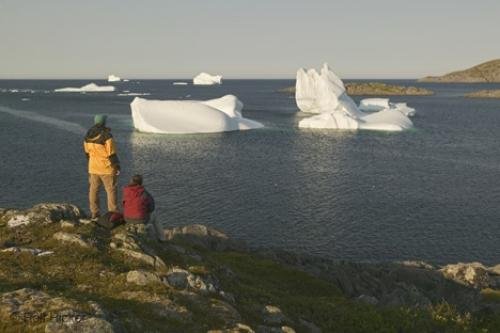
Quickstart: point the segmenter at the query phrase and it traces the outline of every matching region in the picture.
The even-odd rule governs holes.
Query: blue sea
[[[116,140],[123,171],[119,181],[122,187],[134,173],[143,173],[146,186],[156,199],[158,216],[166,227],[197,223],[216,227],[254,247],[273,248],[342,260],[367,261],[422,260],[438,263],[465,261],[480,261],[489,264],[498,263],[500,254],[500,100],[466,99],[464,93],[482,89],[500,89],[500,84],[434,84],[411,81],[382,81],[389,83],[421,86],[436,91],[434,96],[392,97],[393,102],[407,102],[418,111],[413,120],[416,129],[399,133],[371,132],[367,131],[299,130],[296,125],[305,115],[298,112],[293,96],[277,91],[294,84],[294,80],[225,80],[222,85],[208,87],[171,85],[175,80],[132,80],[115,84],[117,91],[109,93],[53,93],[54,88],[83,85],[93,81],[31,80],[0,80],[0,207],[26,208],[41,202],[72,202],[87,209],[87,168],[82,143],[84,133],[92,124],[94,114],[103,113],[109,115],[108,121]],[[129,105],[133,98],[130,93],[149,94],[141,97],[155,99],[210,99],[233,93],[244,102],[244,117],[263,122],[265,129],[215,134],[171,135],[153,135],[134,132]],[[100,85],[108,83],[93,80]]]

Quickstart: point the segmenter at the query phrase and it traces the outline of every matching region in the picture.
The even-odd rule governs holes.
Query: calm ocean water
[[[292,96],[277,92],[280,88],[295,85],[293,80],[226,80],[222,86],[209,87],[175,86],[168,80],[135,80],[116,84],[117,92],[96,94],[52,93],[53,88],[83,85],[91,81],[28,81],[0,80],[0,190],[0,207],[27,207],[40,202],[73,202],[87,209],[87,187],[86,160],[82,151],[83,132],[91,125],[94,113],[106,113],[117,142],[123,171],[120,181],[123,186],[134,172],[144,174],[147,187],[156,198],[159,216],[167,227],[200,222],[220,229],[257,247],[270,247],[346,260],[379,261],[414,259],[433,261],[438,263],[476,260],[488,263],[500,263],[500,100],[468,99],[461,97],[466,92],[488,88],[500,89],[500,85],[421,84],[409,80],[391,82],[423,86],[437,91],[435,96],[415,97],[393,97],[392,101],[406,101],[419,112],[414,119],[415,129],[401,133],[313,131],[298,130],[297,123],[304,115],[299,113]],[[152,94],[145,98],[202,99],[219,97],[228,93],[236,94],[245,104],[244,116],[264,123],[267,128],[252,131],[202,135],[153,135],[134,132],[130,115],[131,96],[117,96],[124,91]]]

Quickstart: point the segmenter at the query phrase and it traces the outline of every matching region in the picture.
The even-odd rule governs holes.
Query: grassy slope
[[[0,225],[0,242],[52,250],[56,253],[51,256],[37,257],[27,254],[0,253],[0,293],[26,287],[42,290],[53,296],[62,296],[79,301],[83,309],[90,300],[99,303],[112,318],[117,318],[126,332],[199,332],[222,327],[223,323],[219,316],[207,310],[205,305],[191,302],[181,294],[162,284],[155,284],[142,287],[127,284],[123,274],[133,269],[148,268],[108,249],[109,232],[91,226],[83,226],[71,231],[76,231],[98,246],[93,249],[84,249],[73,246],[64,246],[52,239],[53,233],[61,229],[59,225],[19,229],[15,233]],[[153,247],[168,265],[177,265],[190,268],[194,272],[201,275],[211,272],[219,278],[223,289],[235,295],[236,307],[242,316],[242,322],[255,328],[262,323],[261,309],[264,305],[271,304],[279,306],[290,319],[290,325],[300,332],[306,332],[297,319],[301,318],[314,323],[322,328],[324,332],[498,332],[500,328],[500,318],[490,315],[472,316],[459,314],[450,306],[443,304],[427,310],[414,310],[401,308],[381,309],[346,299],[333,285],[302,272],[246,253],[204,251],[200,249],[192,249],[203,256],[204,260],[201,264],[188,257],[168,251],[161,244],[150,242],[149,246]],[[135,290],[160,295],[188,308],[192,315],[192,320],[166,319],[154,313],[155,307],[152,303],[123,299],[119,296],[121,292]],[[19,332],[26,325],[12,320],[0,323],[0,332]],[[43,331],[43,326],[36,322],[29,327],[30,331]],[[235,274],[221,274],[225,270]]]

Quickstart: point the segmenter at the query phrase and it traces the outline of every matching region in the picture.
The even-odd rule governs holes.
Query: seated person
[[[148,193],[142,185],[143,183],[143,179],[141,175],[133,176],[130,184],[123,188],[123,213],[125,222],[132,224],[146,224],[149,222],[151,214],[155,208],[154,198]]]

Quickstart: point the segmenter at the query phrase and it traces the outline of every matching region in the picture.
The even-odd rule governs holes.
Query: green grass
[[[124,273],[134,269],[150,269],[142,263],[132,260],[120,253],[109,249],[110,232],[92,225],[80,226],[67,232],[78,232],[85,239],[95,244],[94,248],[86,249],[73,245],[65,245],[53,240],[52,235],[61,229],[58,223],[46,226],[36,225],[14,231],[0,225],[0,242],[55,251],[54,255],[38,257],[27,254],[0,253],[0,293],[28,287],[44,291],[53,296],[62,296],[76,301],[82,309],[88,308],[88,301],[95,301],[120,324],[120,328],[127,332],[200,332],[225,326],[220,314],[209,310],[211,304],[222,297],[216,295],[193,297],[176,291],[161,283],[139,286],[128,284]],[[249,325],[255,329],[262,324],[262,308],[270,304],[280,307],[290,320],[288,324],[300,332],[308,332],[300,323],[299,318],[314,323],[328,333],[385,332],[389,333],[436,332],[500,332],[500,316],[487,312],[468,314],[459,313],[454,307],[444,303],[425,309],[391,308],[379,308],[347,299],[333,284],[300,271],[248,253],[226,252],[212,252],[183,244],[187,251],[200,254],[205,259],[201,262],[168,249],[165,245],[141,239],[147,246],[155,250],[168,266],[179,265],[200,276],[215,275],[220,281],[223,291],[234,294],[236,301],[234,305],[242,317],[241,322]],[[144,291],[151,295],[158,295],[188,309],[191,314],[190,319],[168,318],[158,314],[156,305],[140,299],[125,299],[119,294],[130,291]],[[29,327],[14,320],[0,322],[0,332],[38,331],[43,332],[43,324],[35,322]],[[482,293],[486,300],[500,302],[500,291],[487,290]]]

